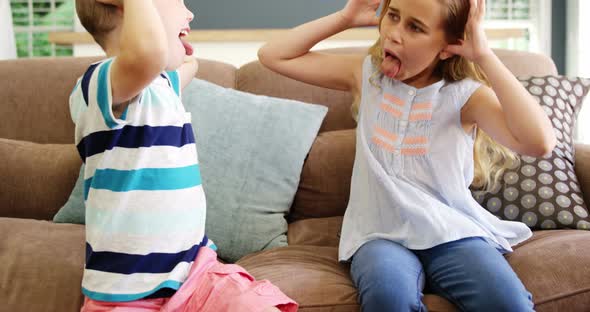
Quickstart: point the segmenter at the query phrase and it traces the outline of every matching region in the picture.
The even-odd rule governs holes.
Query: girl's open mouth
[[[381,70],[386,77],[394,78],[399,72],[401,68],[401,62],[399,58],[392,52],[388,50],[384,50],[384,54],[383,60],[381,66]]]

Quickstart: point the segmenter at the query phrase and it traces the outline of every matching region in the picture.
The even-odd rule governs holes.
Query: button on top
[[[415,93],[415,91],[413,90],[409,90],[408,93],[409,95],[413,96]]]

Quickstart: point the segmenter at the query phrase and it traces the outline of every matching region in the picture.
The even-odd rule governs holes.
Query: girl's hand
[[[344,8],[340,12],[343,19],[346,20],[350,27],[375,26],[379,24],[379,19],[376,13],[380,5],[381,0],[349,0]]]
[[[485,0],[470,0],[470,10],[468,20],[465,29],[465,40],[460,39],[458,44],[448,45],[445,51],[454,54],[462,56],[473,62],[478,63],[483,58],[488,55],[493,54],[492,50],[488,46],[487,40],[483,26],[483,20],[485,12]]]
[[[186,55],[184,58],[183,63],[183,65],[189,66],[194,72],[195,75],[198,71],[199,63],[198,65],[198,60],[193,56]]]

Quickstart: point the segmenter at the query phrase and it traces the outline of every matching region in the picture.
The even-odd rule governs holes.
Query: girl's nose
[[[193,12],[187,9],[188,14],[187,15],[187,19],[190,23],[194,18],[194,14],[192,13]]]
[[[401,38],[401,34],[398,27],[392,27],[387,33],[387,39],[390,41],[397,43],[401,43],[402,39]]]

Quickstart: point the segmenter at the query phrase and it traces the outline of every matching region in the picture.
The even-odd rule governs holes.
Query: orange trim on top
[[[404,138],[403,143],[404,145],[408,145],[427,144],[428,142],[428,138],[424,136],[418,136],[414,137],[408,137]]]
[[[414,114],[410,114],[409,119],[411,121],[430,120],[432,119],[432,113],[412,113]]]
[[[394,146],[382,140],[377,137],[373,137],[372,140],[375,144],[388,151],[393,153],[395,150]]]
[[[378,126],[375,126],[375,132],[380,135],[392,141],[396,141],[398,137],[398,135],[394,133],[392,133]]]
[[[399,106],[404,106],[405,103],[399,98],[395,96],[390,94],[384,93],[383,96],[386,100],[390,102]]]
[[[401,150],[401,154],[407,156],[413,156],[426,155],[427,153],[427,149],[425,148],[402,148]]]
[[[430,103],[417,103],[412,105],[412,111],[419,110],[432,110],[432,104]]]
[[[400,111],[394,108],[390,105],[386,103],[382,103],[380,107],[381,107],[382,110],[389,113],[398,118],[400,118],[401,117],[403,113]]]

